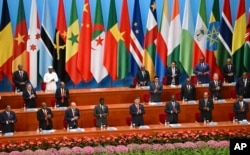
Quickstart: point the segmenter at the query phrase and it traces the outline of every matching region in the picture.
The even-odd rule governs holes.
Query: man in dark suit
[[[196,90],[195,86],[191,83],[189,78],[187,78],[186,81],[186,83],[182,85],[181,90],[181,91],[180,95],[181,99],[188,100],[196,100]]]
[[[247,102],[243,100],[243,96],[241,94],[238,99],[239,100],[235,102],[233,108],[235,114],[235,118],[240,121],[244,119],[247,119],[247,113],[249,110],[248,104]]]
[[[178,123],[178,115],[180,112],[180,105],[177,101],[176,103],[175,96],[176,95],[172,95],[171,97],[171,101],[167,102],[165,106],[165,113],[167,113],[167,122],[169,122],[171,124]]]
[[[245,98],[250,98],[250,79],[248,78],[247,77],[247,73],[245,72],[241,75],[243,76],[239,78],[236,83],[236,93],[237,95],[241,95]]]
[[[29,81],[29,78],[27,72],[23,70],[23,67],[20,63],[18,66],[18,70],[13,73],[13,75],[12,80],[15,85],[16,89],[19,93],[19,91],[24,91],[26,89],[26,85]]]
[[[226,65],[223,66],[222,70],[225,80],[225,82],[229,83],[234,82],[235,74],[236,70],[234,65],[232,65],[231,60],[229,57],[226,62]]]
[[[130,114],[132,117],[132,124],[136,125],[134,126],[139,126],[144,125],[144,121],[143,116],[145,113],[144,107],[141,103],[140,105],[140,99],[141,98],[137,97],[134,99],[134,103],[130,105],[129,110],[130,110]]]
[[[40,108],[37,112],[37,119],[39,122],[39,129],[46,130],[51,130],[53,128],[52,117],[53,119],[53,114],[50,108],[47,108],[46,104],[44,101],[41,105],[41,110]]]
[[[26,88],[23,93],[23,100],[24,98],[26,108],[36,108],[36,100],[37,96],[35,91],[33,89],[31,85],[32,84],[28,84],[27,83]]]
[[[205,120],[211,121],[212,119],[212,111],[214,108],[214,104],[212,99],[208,97],[208,92],[204,92],[204,98],[199,100],[199,104],[200,116],[200,121],[203,122]]]
[[[5,111],[3,111],[0,115],[0,119],[2,127],[2,133],[14,132],[14,123],[18,122],[17,121],[16,115],[14,111],[11,111],[11,107],[10,105],[6,105],[5,107]]]
[[[176,62],[174,61],[171,62],[171,67],[168,67],[166,71],[167,81],[167,85],[179,85],[179,78],[181,73],[179,68],[176,67]]]
[[[56,91],[55,95],[56,101],[56,105],[60,107],[67,107],[68,105],[68,100],[70,96],[69,93],[69,91],[66,87],[65,89],[65,85],[64,82],[60,82],[60,88],[57,88]]]
[[[161,95],[163,90],[163,86],[162,85],[159,81],[159,77],[157,76],[154,77],[154,82],[152,82],[150,86],[150,90],[151,102],[161,102]]]
[[[94,115],[96,118],[96,125],[97,127],[101,127],[103,125],[107,126],[108,122],[107,121],[107,117],[109,113],[108,108],[108,106],[104,104],[104,98],[100,98],[100,102],[99,104],[95,106],[94,111]]]
[[[136,79],[139,85],[141,86],[145,86],[149,85],[150,77],[149,72],[146,70],[144,65],[142,65],[141,68],[141,70],[137,72],[136,77]]]
[[[209,86],[209,90],[211,94],[211,96],[215,99],[222,99],[222,87],[223,89],[222,83],[219,79],[218,74],[216,73],[214,73],[213,78],[214,79],[210,81]]]
[[[70,108],[69,108],[65,111],[65,115],[64,118],[67,122],[67,126],[71,129],[78,128],[78,121],[80,118],[80,113],[79,109],[76,108],[76,104],[75,102],[71,102],[71,104]]]
[[[201,57],[200,59],[200,63],[196,65],[195,69],[194,70],[194,74],[196,74],[197,78],[197,82],[200,83],[209,83],[210,79],[209,76],[210,72],[210,68],[208,64],[204,62],[204,57]]]

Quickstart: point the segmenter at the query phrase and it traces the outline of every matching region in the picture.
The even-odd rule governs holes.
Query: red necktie
[[[64,102],[64,89],[62,89],[61,93],[62,99],[61,97],[61,102]]]
[[[47,113],[45,109],[43,109],[43,112],[46,119],[46,125],[49,125],[49,121],[47,117]]]

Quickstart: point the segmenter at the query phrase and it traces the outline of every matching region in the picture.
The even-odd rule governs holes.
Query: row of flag
[[[70,80],[76,84],[82,81],[88,82],[94,78],[97,83],[100,83],[108,74],[113,80],[124,79],[129,73],[134,76],[141,65],[145,65],[146,69],[150,72],[151,78],[155,75],[159,75],[160,78],[164,78],[167,65],[176,60],[178,66],[186,76],[192,76],[194,66],[198,63],[201,56],[205,57],[211,68],[211,72],[218,72],[221,76],[221,68],[225,63],[227,58],[232,58],[233,62],[236,65],[238,77],[244,71],[250,71],[250,61],[248,61],[250,54],[250,14],[247,24],[246,19],[245,0],[239,0],[237,17],[233,28],[232,23],[230,4],[230,0],[224,0],[223,9],[221,15],[219,8],[219,0],[214,0],[213,6],[209,22],[207,22],[205,1],[201,0],[195,26],[193,23],[192,6],[189,0],[185,0],[184,16],[181,26],[180,14],[178,0],[173,0],[172,13],[171,19],[169,18],[168,5],[168,0],[163,0],[163,8],[161,14],[161,19],[157,20],[156,10],[157,8],[155,0],[151,0],[148,13],[145,34],[143,30],[139,0],[134,0],[134,12],[132,18],[132,24],[130,25],[127,0],[122,0],[122,7],[119,25],[117,19],[115,0],[110,0],[110,5],[107,28],[104,27],[102,11],[101,0],[97,0],[95,8],[95,17],[91,16],[89,0],[84,0],[84,5],[82,13],[81,27],[79,27],[79,18],[77,14],[76,0],[72,0],[69,22],[67,27],[66,22],[63,0],[59,0],[56,28],[52,27],[48,0],[44,0],[44,5],[42,19],[38,19],[36,0],[32,0],[30,15],[30,24],[28,30],[27,28],[24,10],[23,0],[19,0],[17,19],[14,37],[13,37],[7,0],[3,0],[2,13],[0,27],[0,75],[5,74],[11,82],[12,74],[17,68],[18,64],[23,64],[24,68],[29,74],[31,83],[36,87],[39,79],[47,72],[47,67],[52,65],[61,80],[66,82]]]

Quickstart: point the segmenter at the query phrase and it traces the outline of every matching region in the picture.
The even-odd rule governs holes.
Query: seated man
[[[149,72],[146,70],[144,65],[142,65],[141,68],[141,70],[137,72],[136,77],[136,79],[139,85],[141,86],[145,86],[149,85],[150,77]]]
[[[225,82],[229,83],[234,82],[234,79],[236,70],[234,66],[233,64],[232,66],[231,60],[229,57],[226,62],[226,65],[223,66],[222,70],[225,80]]]
[[[76,104],[75,102],[71,102],[71,104],[70,108],[68,108],[65,112],[64,118],[67,122],[67,127],[68,125],[69,129],[73,129],[78,128],[78,121],[80,118],[80,113],[79,109],[76,108]]]
[[[26,87],[26,85],[29,81],[29,78],[27,72],[23,70],[23,67],[20,63],[18,66],[18,70],[13,73],[13,77],[12,78],[13,82],[15,85],[16,89],[19,93],[19,91],[24,91]]]
[[[46,130],[51,130],[53,128],[52,117],[53,119],[53,114],[50,108],[47,107],[45,102],[44,101],[41,105],[41,110],[40,108],[37,112],[37,119],[39,122],[39,129]]]
[[[6,105],[5,108],[5,110],[1,113],[0,114],[0,120],[2,127],[2,133],[14,132],[14,123],[18,122],[17,121],[16,115],[14,111],[11,111],[11,107],[10,105]]]
[[[100,102],[99,104],[95,106],[94,111],[94,115],[96,118],[96,125],[97,127],[101,127],[103,125],[107,126],[108,122],[107,121],[107,117],[109,113],[108,108],[108,106],[104,104],[104,98],[100,98]]]
[[[150,90],[151,102],[161,102],[161,95],[163,90],[163,86],[162,85],[159,81],[159,77],[157,76],[154,77],[154,83],[153,81],[150,85]]]
[[[171,62],[171,67],[168,67],[166,71],[167,81],[167,85],[179,85],[179,78],[181,73],[179,68],[176,67],[176,62],[174,61]]]
[[[196,90],[195,86],[191,83],[189,77],[188,79],[187,77],[186,82],[183,86],[182,84],[181,91],[180,95],[181,99],[188,100],[196,100]]]
[[[178,123],[178,115],[180,112],[180,105],[177,101],[176,103],[175,96],[176,95],[172,95],[171,97],[171,101],[167,102],[165,106],[165,113],[167,113],[167,122],[169,122],[171,124]]]
[[[247,77],[247,73],[245,72],[241,75],[243,76],[239,78],[236,83],[236,94],[238,95],[242,95],[244,99],[245,98],[250,98],[250,79],[248,78]]]
[[[64,82],[60,82],[60,88],[57,88],[55,95],[56,101],[56,105],[60,107],[67,107],[68,105],[68,100],[70,96],[69,93],[69,91],[66,87],[65,89],[65,85]]]
[[[136,126],[139,126],[144,125],[144,121],[143,116],[145,113],[144,107],[141,103],[140,105],[140,99],[141,98],[137,97],[134,99],[134,103],[130,105],[129,110],[130,110],[130,114],[132,117],[132,122],[130,122]]]
[[[213,77],[213,81],[212,79],[209,84],[209,88],[211,95],[213,98],[214,99],[222,99],[222,87],[223,89],[222,83],[219,79],[218,74],[216,73],[214,73]]]
[[[204,120],[208,121],[206,120],[211,121],[212,119],[212,111],[214,108],[214,104],[212,99],[210,98],[208,98],[208,92],[204,92],[204,98],[199,100],[199,104],[200,116],[200,121],[203,122]]]
[[[197,82],[202,84],[207,83],[209,83],[210,79],[209,77],[210,73],[210,68],[208,64],[204,62],[204,57],[200,57],[200,63],[196,65],[196,66],[193,72],[194,72],[195,75],[196,73],[197,78]]]
[[[235,115],[235,119],[239,120],[240,121],[246,119],[247,119],[247,114],[249,110],[248,104],[247,102],[243,100],[243,96],[241,95],[239,95],[238,101],[235,102],[233,106],[233,108]]]
[[[23,93],[23,100],[24,98],[26,108],[36,108],[36,97],[37,99],[36,91],[34,91],[31,85],[32,84],[27,84],[26,87],[26,89]]]

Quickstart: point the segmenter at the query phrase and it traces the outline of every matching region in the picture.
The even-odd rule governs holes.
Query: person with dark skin
[[[22,92],[26,89],[26,85],[29,81],[29,78],[27,72],[23,70],[23,67],[20,63],[18,66],[18,70],[13,73],[13,75],[12,80],[15,85],[16,89],[16,91],[19,91],[17,92],[22,91]]]

